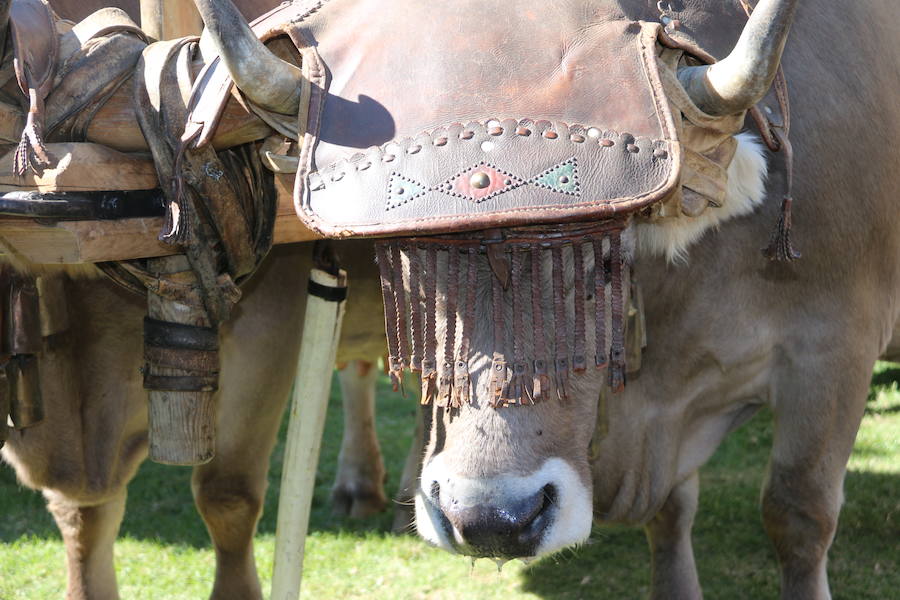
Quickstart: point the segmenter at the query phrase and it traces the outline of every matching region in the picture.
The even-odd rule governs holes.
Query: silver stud
[[[491,180],[489,175],[483,171],[479,171],[471,176],[470,180],[470,184],[473,188],[478,189],[484,189],[490,186]]]

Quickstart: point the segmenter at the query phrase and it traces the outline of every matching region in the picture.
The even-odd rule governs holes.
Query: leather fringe
[[[491,280],[490,318],[494,345],[489,382],[489,402],[492,406],[529,405],[555,397],[561,401],[569,398],[571,374],[586,371],[586,331],[591,318],[594,322],[597,368],[608,368],[608,383],[613,392],[623,389],[626,375],[624,293],[627,270],[621,246],[620,228],[613,226],[569,235],[523,237],[519,239],[429,238],[377,241],[376,252],[381,273],[391,378],[396,389],[400,389],[404,369],[421,370],[422,403],[452,410],[472,402],[474,397],[469,369],[473,336],[477,335],[477,295],[479,276],[485,273]],[[444,330],[438,361],[438,332]],[[592,252],[594,268],[584,267]],[[570,286],[565,285],[568,272],[573,274]],[[483,256],[488,268],[478,270]],[[595,302],[594,311],[588,312],[589,303]]]

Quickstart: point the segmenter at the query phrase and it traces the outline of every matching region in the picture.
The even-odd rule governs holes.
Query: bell
[[[20,355],[11,360],[8,368],[10,393],[6,394],[11,400],[9,411],[10,417],[15,428],[20,430],[39,424],[44,418],[44,412],[39,377],[37,357],[29,355]]]

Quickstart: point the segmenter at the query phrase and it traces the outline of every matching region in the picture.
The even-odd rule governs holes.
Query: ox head
[[[608,370],[590,367],[566,381],[552,381],[541,402],[498,408],[497,381],[498,356],[539,356],[539,346],[572,348],[580,337],[587,348],[596,345],[602,330],[616,332],[615,315],[597,313],[596,328],[579,327],[575,319],[596,313],[601,295],[628,306],[628,273],[616,275],[616,261],[629,262],[643,235],[653,235],[654,222],[637,229],[629,222],[625,228],[595,244],[582,237],[557,252],[530,253],[506,262],[476,251],[455,259],[387,252],[379,260],[394,265],[394,291],[430,308],[424,319],[451,306],[453,335],[448,334],[449,319],[433,322],[432,346],[456,348],[464,337],[471,358],[466,368],[472,396],[461,402],[433,402],[426,410],[426,446],[421,481],[415,500],[418,530],[427,540],[448,550],[475,556],[528,557],[543,555],[586,540],[591,528],[593,511],[589,448],[597,419],[597,399],[610,385]],[[709,66],[681,58],[669,64],[671,79],[707,122],[728,121],[742,123],[744,112],[761,99],[772,84],[797,4],[796,0],[762,0],[744,27],[736,46],[726,59]],[[257,104],[281,113],[295,113],[299,104],[297,68],[271,55],[255,38],[228,0],[196,0],[211,36],[240,89]],[[546,76],[549,90],[535,102],[574,103],[568,84],[587,74],[577,58],[605,32],[603,24],[577,22],[590,12],[579,2],[564,2],[553,10],[576,12],[573,38],[548,51],[562,53],[561,66]],[[756,194],[761,194],[759,163],[731,147],[722,164],[733,176],[742,170],[754,170]],[[347,90],[366,53],[348,50],[338,55],[351,64],[348,75],[333,67],[333,77]],[[532,290],[529,302],[497,294],[497,279],[512,279],[508,287]],[[346,43],[371,42],[365,31],[367,15],[347,21],[358,28],[352,35],[336,36]],[[422,262],[435,261],[432,271],[446,284],[418,280]],[[455,326],[461,297],[471,298],[467,311],[475,316],[466,332],[466,315],[460,315],[461,329]],[[454,69],[441,67],[445,82],[464,80],[466,64]],[[425,395],[440,397],[442,382],[425,377]],[[496,58],[502,50],[491,51],[491,60],[515,70],[516,56]],[[707,215],[686,237],[693,238],[718,220]],[[320,22],[313,30],[322,46],[333,37]],[[473,173],[471,186],[492,185],[490,174]],[[745,181],[730,185],[727,194],[747,194]],[[628,2],[595,2],[599,12]],[[513,81],[508,89],[527,94],[527,86]],[[687,221],[703,212],[680,209]],[[460,91],[451,89],[440,98],[460,98]],[[688,136],[682,140],[687,149],[700,138]],[[526,9],[520,18],[541,21]],[[365,49],[376,55],[381,46],[372,45]],[[548,385],[536,374],[533,385]],[[582,312],[570,309],[583,299]],[[695,147],[695,152],[707,152],[711,148]],[[488,112],[508,108],[488,106]],[[453,109],[441,106],[435,114]],[[645,210],[637,220],[653,213]]]

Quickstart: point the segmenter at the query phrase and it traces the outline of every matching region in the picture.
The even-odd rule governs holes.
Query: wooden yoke
[[[149,333],[145,324],[145,386],[148,390],[149,457],[156,462],[179,465],[197,465],[210,461],[215,454],[215,430],[216,414],[214,400],[215,386],[178,385],[179,380],[196,383],[203,378],[198,372],[187,368],[191,360],[178,369],[174,365],[182,352],[197,354],[198,350],[177,344],[178,334],[165,335],[165,344]],[[152,37],[161,40],[201,34],[202,22],[192,4],[181,0],[141,0],[142,28]],[[172,329],[172,323],[203,328],[211,327],[210,319],[201,302],[180,302],[169,295],[164,295],[148,288],[148,323],[158,324],[160,329]],[[149,259],[146,270],[186,287],[197,286],[197,278],[184,255]],[[215,355],[214,362],[218,362],[217,350],[201,350]],[[215,365],[207,371],[218,372]]]
[[[158,40],[174,39],[191,35],[200,35],[203,25],[199,15],[192,3],[184,0],[141,0],[141,29],[149,36]]]

